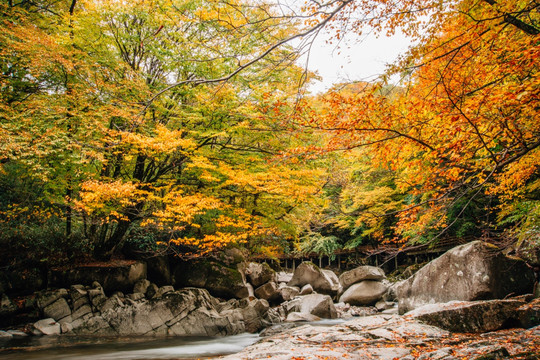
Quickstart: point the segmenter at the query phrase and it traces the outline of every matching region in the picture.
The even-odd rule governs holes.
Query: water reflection
[[[219,338],[164,338],[160,339],[136,338],[108,338],[58,337],[50,337],[15,339],[1,343],[0,357],[3,360],[50,359],[73,360],[114,360],[189,359],[229,354],[241,351],[245,347],[254,343],[260,338],[257,334],[243,334]]]

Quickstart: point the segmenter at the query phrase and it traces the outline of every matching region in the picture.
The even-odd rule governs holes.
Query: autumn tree
[[[347,31],[358,33],[370,29],[380,32],[392,33],[399,28],[418,41],[385,75],[400,74],[403,79],[396,94],[384,94],[384,82],[365,87],[364,91],[351,94],[332,92],[322,100],[326,105],[324,112],[306,111],[300,121],[309,127],[315,126],[331,135],[326,149],[364,149],[373,166],[387,168],[395,173],[397,189],[409,195],[403,203],[395,230],[406,239],[429,241],[456,231],[456,226],[474,206],[476,214],[468,215],[476,218],[474,236],[481,236],[497,229],[497,224],[509,225],[515,236],[533,247],[538,246],[538,173],[539,169],[538,76],[538,3],[529,1],[410,1],[342,1],[322,4],[311,2],[311,13],[333,14],[338,5],[344,5],[334,17],[331,27],[339,39]],[[486,215],[478,219],[478,211]]]
[[[283,40],[294,36],[293,20],[274,16],[271,7],[263,3],[255,5],[238,2],[193,1],[163,1],[150,3],[106,1],[55,2],[54,9],[40,5],[33,13],[23,5],[2,7],[6,32],[2,35],[5,98],[2,104],[2,156],[4,164],[16,164],[26,170],[29,177],[51,188],[42,207],[62,210],[75,205],[77,212],[77,230],[84,239],[88,239],[96,257],[106,258],[122,246],[129,234],[144,233],[154,241],[181,246],[182,251],[209,251],[233,242],[273,236],[282,230],[284,217],[317,190],[317,169],[270,160],[288,143],[282,131],[286,126],[277,115],[291,109],[301,81],[306,75],[302,69],[291,65],[297,56]],[[5,207],[4,218],[7,224],[14,212]],[[18,208],[21,202],[11,198],[5,203]],[[73,196],[63,197],[69,187]]]

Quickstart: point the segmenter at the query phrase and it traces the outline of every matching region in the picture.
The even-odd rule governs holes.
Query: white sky
[[[410,44],[410,40],[401,34],[397,34],[391,37],[368,35],[360,39],[349,39],[338,47],[334,44],[327,44],[325,37],[319,36],[312,48],[308,67],[310,70],[315,71],[323,78],[321,82],[314,83],[309,88],[312,93],[318,93],[326,90],[336,83],[363,80],[372,80],[378,75],[384,72],[386,64],[391,63],[396,59],[398,55],[405,52]]]

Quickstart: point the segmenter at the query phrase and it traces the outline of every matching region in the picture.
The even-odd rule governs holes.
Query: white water
[[[66,339],[56,338],[49,338],[46,344],[41,343],[13,344],[3,344],[0,354],[0,359],[13,360],[55,359],[60,360],[139,360],[176,359],[189,359],[222,355],[239,352],[245,347],[255,343],[259,338],[258,334],[241,334],[239,335],[208,339],[170,338],[149,340],[145,339],[131,339],[127,338],[109,339],[72,338],[70,343],[65,343]]]

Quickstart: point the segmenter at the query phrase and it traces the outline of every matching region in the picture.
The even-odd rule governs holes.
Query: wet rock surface
[[[537,359],[540,354],[540,328],[503,330],[484,334],[455,334],[436,327],[425,324],[413,318],[394,315],[377,315],[368,317],[356,318],[331,327],[306,325],[289,329],[281,327],[282,332],[275,334],[269,329],[266,337],[256,343],[233,355],[220,358],[224,360],[248,360],[263,359],[284,360],[301,359],[305,360],[326,359],[382,359],[386,360],[401,359],[411,360],[416,359],[475,360],[498,359]]]

